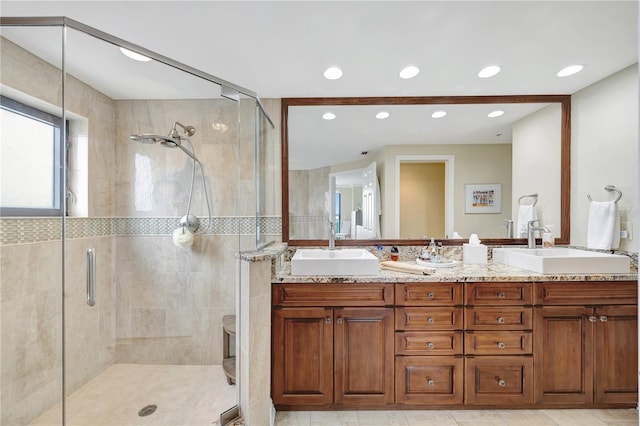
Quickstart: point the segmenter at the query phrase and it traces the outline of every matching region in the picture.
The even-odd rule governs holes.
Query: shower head
[[[180,146],[181,142],[179,136],[177,138],[155,134],[132,134],[128,137],[133,141],[146,144],[160,143],[162,145],[166,147],[174,148]]]
[[[165,136],[162,135],[145,133],[146,134],[131,134],[129,137],[130,140],[141,143],[145,144],[149,144],[160,143],[162,146],[170,148],[178,148],[186,154],[195,161],[199,163],[199,161],[195,154],[182,146],[181,141],[183,138],[179,136],[175,137]]]

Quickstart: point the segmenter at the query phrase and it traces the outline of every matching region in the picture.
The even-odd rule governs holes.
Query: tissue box
[[[465,244],[463,246],[463,263],[482,264],[487,264],[487,246],[482,244],[476,245]]]

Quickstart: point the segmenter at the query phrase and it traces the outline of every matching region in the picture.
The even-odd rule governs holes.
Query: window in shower
[[[64,146],[61,142],[62,136],[62,119],[49,113],[3,96],[0,99],[0,121],[2,125],[0,131],[0,212],[2,216],[60,216],[62,212],[63,191],[62,186],[63,177],[62,172]]]

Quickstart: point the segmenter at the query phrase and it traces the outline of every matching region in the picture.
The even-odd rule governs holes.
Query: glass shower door
[[[63,423],[63,305],[64,195],[61,185],[64,138],[62,88],[62,61],[63,27],[5,25],[4,21],[0,34],[0,91],[2,96],[0,146],[0,324],[0,425],[42,424],[59,425]]]

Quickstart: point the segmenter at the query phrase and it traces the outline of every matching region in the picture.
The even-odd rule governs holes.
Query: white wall
[[[620,250],[637,252],[638,240],[638,68],[636,63],[574,94],[572,98],[572,144],[571,167],[571,245],[586,246],[586,233],[589,207],[588,194],[595,200],[607,200],[614,196],[603,189],[607,184],[613,184],[622,190],[624,197],[618,202],[622,224],[631,224],[633,231],[633,241],[621,240]]]
[[[514,123],[512,131],[512,156],[513,178],[512,206],[514,225],[517,227],[518,206],[518,198],[522,196],[535,193],[539,194],[536,210],[541,225],[548,226],[556,237],[560,237],[561,218],[560,211],[561,189],[560,184],[561,160],[561,104],[553,104],[534,113]],[[514,228],[514,233],[517,237],[517,228]]]

